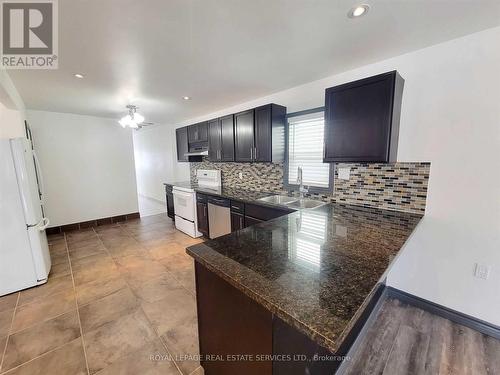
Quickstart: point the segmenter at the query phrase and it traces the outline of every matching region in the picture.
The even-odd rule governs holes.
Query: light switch
[[[489,266],[477,263],[475,265],[474,271],[474,275],[477,279],[478,278],[486,280],[489,278],[491,267]]]
[[[349,180],[350,178],[350,168],[348,167],[342,167],[338,168],[338,178],[344,180]]]

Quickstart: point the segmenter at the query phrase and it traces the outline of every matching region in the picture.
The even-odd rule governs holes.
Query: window
[[[324,131],[324,113],[323,108],[294,113],[288,115],[287,144],[287,160],[285,182],[288,188],[297,188],[297,171],[298,167],[302,167],[303,173],[303,184],[308,187],[313,191],[332,191],[331,176],[332,165],[328,163],[323,163]]]

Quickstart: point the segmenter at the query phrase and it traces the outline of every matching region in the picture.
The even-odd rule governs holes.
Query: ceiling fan
[[[155,125],[151,122],[145,122],[143,116],[137,112],[137,106],[128,104],[126,107],[128,110],[128,115],[124,116],[118,121],[120,125],[124,128],[129,127],[138,130],[146,126]]]

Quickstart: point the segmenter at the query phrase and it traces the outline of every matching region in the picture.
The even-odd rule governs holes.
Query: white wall
[[[398,161],[432,161],[426,215],[388,275],[388,284],[410,293],[495,324],[500,325],[500,193],[500,67],[500,49],[496,47],[500,38],[500,27],[488,30],[296,87],[178,124],[182,126],[272,102],[287,106],[288,113],[324,105],[324,88],[395,69],[405,78],[398,156]],[[492,266],[491,276],[487,281],[473,278],[473,269],[475,261]],[[177,163],[177,174],[189,176],[187,164]],[[147,135],[153,138],[158,130],[154,129]]]
[[[133,136],[134,142],[135,161],[137,178],[137,188],[139,194],[165,202],[165,192],[163,183],[168,181],[171,182],[177,181],[175,167],[177,163],[177,159],[173,151],[175,148],[175,131],[172,127],[166,126],[162,126],[151,129],[144,128],[139,131],[135,131]],[[186,180],[181,175],[180,180]]]
[[[24,104],[20,96],[7,73],[4,69],[0,69],[0,138],[13,138],[25,136],[24,124],[25,114],[25,109]]]
[[[35,147],[39,157],[44,179],[46,200],[45,205],[47,217],[51,220],[51,226],[66,224],[123,214],[138,212],[132,134],[132,130],[121,128],[114,120],[88,116],[40,111],[27,111],[27,118],[33,132]]]

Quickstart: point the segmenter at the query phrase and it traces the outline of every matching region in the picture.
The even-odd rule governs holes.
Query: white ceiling
[[[370,13],[358,19],[348,19],[346,14],[356,1],[334,0],[99,0],[59,0],[59,70],[8,71],[28,108],[118,118],[125,113],[125,104],[132,103],[138,105],[146,120],[164,124],[173,124],[281,90],[383,59],[498,25],[500,21],[500,0],[392,0],[366,0],[371,6]],[[82,81],[72,77],[77,71],[86,75]],[[181,99],[185,94],[193,97],[189,102]]]

